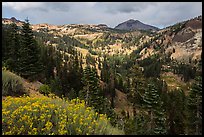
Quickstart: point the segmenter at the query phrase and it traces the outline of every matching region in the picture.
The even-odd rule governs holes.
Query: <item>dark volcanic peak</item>
[[[15,22],[18,21],[15,17],[11,17],[11,21]]]
[[[115,29],[124,30],[151,30],[155,31],[159,30],[159,28],[146,24],[143,23],[138,20],[135,20],[131,19],[127,21],[126,21],[122,23],[121,23],[115,27]]]

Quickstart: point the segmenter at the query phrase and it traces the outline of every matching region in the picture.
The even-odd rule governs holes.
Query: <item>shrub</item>
[[[40,135],[75,135],[112,134],[123,134],[123,132],[111,126],[109,119],[107,119],[106,115],[101,114],[97,114],[92,108],[85,106],[85,102],[83,100],[75,99],[69,101],[59,98],[53,96],[51,97],[44,96],[40,98],[38,97],[33,98],[29,97],[23,97],[17,98],[7,97],[2,103],[2,120],[3,122],[2,127],[2,131],[3,135],[33,135],[31,134]]]
[[[40,86],[39,91],[41,94],[46,95],[50,94],[51,93],[51,89],[48,85],[44,84],[45,85]]]
[[[23,89],[22,78],[19,76],[18,76],[15,74],[11,72],[6,70],[2,70],[2,95],[5,96],[19,96],[25,94],[26,94],[24,87]]]

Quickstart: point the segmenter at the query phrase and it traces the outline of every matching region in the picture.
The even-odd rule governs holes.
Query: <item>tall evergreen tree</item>
[[[40,60],[40,52],[39,47],[36,42],[34,38],[32,30],[30,27],[29,21],[30,20],[26,19],[22,27],[22,31],[21,34],[22,38],[22,42],[19,50],[20,55],[19,62],[19,72],[22,77],[27,78],[31,80],[35,80],[40,72],[41,72],[42,68]]]
[[[106,56],[104,56],[104,60],[102,64],[101,75],[101,80],[107,83],[109,83],[109,76],[110,72],[109,74],[110,66],[109,68]]]
[[[115,89],[115,76],[113,71],[111,71],[110,76],[110,82],[108,83],[108,87],[109,91],[111,94],[111,106],[113,109],[115,105],[114,104],[114,100],[116,92]]]
[[[144,108],[146,108],[150,116],[150,122],[148,130],[149,134],[164,134],[166,133],[165,122],[165,117],[163,107],[163,102],[162,102],[157,90],[155,86],[151,83],[149,85],[148,83],[148,88],[145,92],[143,98],[144,104]]]
[[[55,65],[54,60],[54,51],[55,53],[54,47],[53,47],[50,45],[49,44],[46,48],[43,44],[43,47],[45,47],[45,51],[42,53],[41,57],[45,57],[43,58],[42,59],[43,65],[45,69],[44,70],[46,81],[48,83],[50,83],[53,78],[54,80],[54,69]]]
[[[82,80],[83,74],[82,61],[82,57],[78,56],[78,52],[76,51],[74,55],[73,55],[74,57],[72,70],[69,72],[73,74],[69,74],[72,75],[71,84],[71,86],[72,84],[75,91],[76,91],[76,94],[78,97],[79,93],[79,92],[82,88],[83,90],[83,85]]]
[[[84,75],[83,80],[82,78],[84,84],[84,88],[80,95],[80,97],[86,101],[87,105],[92,106],[99,112],[102,112],[104,108],[103,107],[103,94],[102,94],[100,89],[99,88],[99,79],[98,81],[96,70],[91,68],[90,66],[87,66],[84,71]]]
[[[14,23],[12,23],[7,29],[6,31],[4,27],[3,30],[3,38],[2,36],[3,41],[2,45],[3,56],[2,56],[4,61],[5,61],[7,68],[11,71],[17,72],[18,71],[19,55],[19,49],[21,44],[20,43],[20,39],[19,30],[16,24]]]
[[[2,60],[3,64],[1,65],[4,65],[5,61],[6,60],[8,56],[7,55],[8,47],[7,49],[8,41],[8,32],[6,28],[4,27],[6,26],[2,24]]]
[[[143,93],[144,95],[145,87],[144,89],[145,85],[144,78],[142,72],[139,68],[139,66],[135,65],[131,68],[130,72],[132,73],[129,74],[132,80],[131,84],[130,85],[128,96],[128,98],[133,104],[133,113],[136,118],[136,111],[137,113],[136,107],[137,109],[140,105],[141,107],[142,95]]]
[[[168,134],[172,135],[176,135],[185,134],[185,123],[186,115],[185,111],[186,107],[186,97],[183,90],[179,89],[174,89],[176,90],[171,90],[171,91],[167,93],[166,104],[165,103],[167,115],[168,130]]]
[[[166,128],[166,120],[165,111],[163,107],[163,101],[162,103],[161,99],[157,100],[159,101],[158,105],[155,109],[155,123],[154,134],[159,135],[163,135],[167,133]]]
[[[189,119],[189,130],[188,128],[189,134],[200,135],[202,135],[202,77],[197,77],[195,82],[192,85],[188,98],[188,104],[189,116],[188,121]]]
[[[19,31],[17,25],[14,23],[12,23],[11,26],[11,42],[10,49],[10,53],[9,55],[13,62],[11,62],[10,67],[10,69],[14,71],[15,72],[19,71],[18,70],[19,64],[18,65],[19,58],[19,54],[20,40],[20,36],[18,32]]]

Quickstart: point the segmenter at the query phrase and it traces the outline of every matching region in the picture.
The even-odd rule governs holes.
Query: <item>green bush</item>
[[[45,85],[40,86],[39,91],[41,94],[46,95],[50,94],[51,93],[51,89],[48,85],[44,84]]]
[[[2,96],[20,96],[24,94],[26,94],[25,89],[24,90],[23,85],[22,78],[11,72],[6,70],[2,70]]]

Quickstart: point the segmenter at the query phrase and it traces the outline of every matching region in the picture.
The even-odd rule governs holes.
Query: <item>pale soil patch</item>
[[[122,44],[120,43],[116,43],[112,45],[109,45],[110,48],[116,50],[121,49],[122,48]]]
[[[84,49],[79,47],[75,47],[77,50],[78,51],[81,53],[82,53],[83,59],[82,58],[83,65],[82,63],[82,68],[85,68],[87,66],[86,63],[86,55],[90,52],[86,49]],[[98,65],[98,61],[96,61],[96,69],[99,76],[100,76],[101,70],[99,70]],[[96,55],[95,55],[89,54],[96,59],[97,58],[99,57]],[[101,59],[101,58],[100,57],[100,59]]]
[[[132,49],[126,49],[125,51],[125,55],[127,52],[128,55],[132,53],[132,52],[138,48],[139,47],[133,46],[129,47]]]
[[[74,38],[76,38],[76,37],[90,40],[94,40],[94,39],[103,35],[103,33],[94,33],[92,34],[77,35],[74,35]]]
[[[85,56],[90,52],[86,49],[84,49],[79,47],[75,47],[77,50],[78,51],[82,53],[83,57],[87,57]],[[90,53],[91,56],[95,58],[99,58],[98,57],[97,55],[93,55]]]
[[[201,58],[201,56],[202,50],[196,50],[194,53],[193,57],[192,58],[194,61],[195,59],[200,60]]]
[[[103,51],[102,48],[102,47],[97,48],[94,50],[101,53],[110,54],[108,55],[120,54],[124,54],[122,55],[126,54],[128,55],[130,54],[135,50],[137,49],[137,46],[130,46],[130,49],[126,47],[125,46],[124,44],[120,43],[114,43],[116,44],[105,46]],[[107,48],[110,47],[110,49]]]
[[[178,61],[187,62],[188,64],[189,60],[190,59],[194,59],[199,57],[199,53],[201,56],[201,50],[196,50],[196,52],[194,51],[187,50],[186,48],[182,47],[175,46],[174,49],[175,49],[175,53],[173,53],[171,54],[171,58],[176,59]]]
[[[122,53],[123,51],[123,54],[128,54],[128,56],[131,52],[132,54],[132,51],[137,49],[137,46],[131,46],[130,49],[129,49],[120,43],[115,43],[117,44],[109,45],[112,50],[113,48],[113,53],[111,54],[116,54],[118,50],[119,51],[121,51],[118,53]],[[123,46],[123,50],[122,48]]]
[[[89,53],[87,49],[85,49],[78,47],[74,47],[78,50],[77,51],[81,52],[84,57]]]
[[[65,35],[73,35],[77,30],[77,28],[64,28],[66,29],[62,29],[61,33]]]
[[[39,91],[38,90],[41,85],[43,85],[43,84],[37,81],[35,82],[30,82],[26,80],[23,79],[23,85],[24,87],[27,91],[29,95],[29,96],[33,97],[37,97],[35,96],[40,97],[45,96],[43,94],[39,93]]]
[[[155,49],[148,48],[144,48],[140,53],[141,56],[142,54],[141,60],[142,60],[154,54],[155,53],[157,53],[153,50]],[[145,52],[146,49],[146,54]]]

